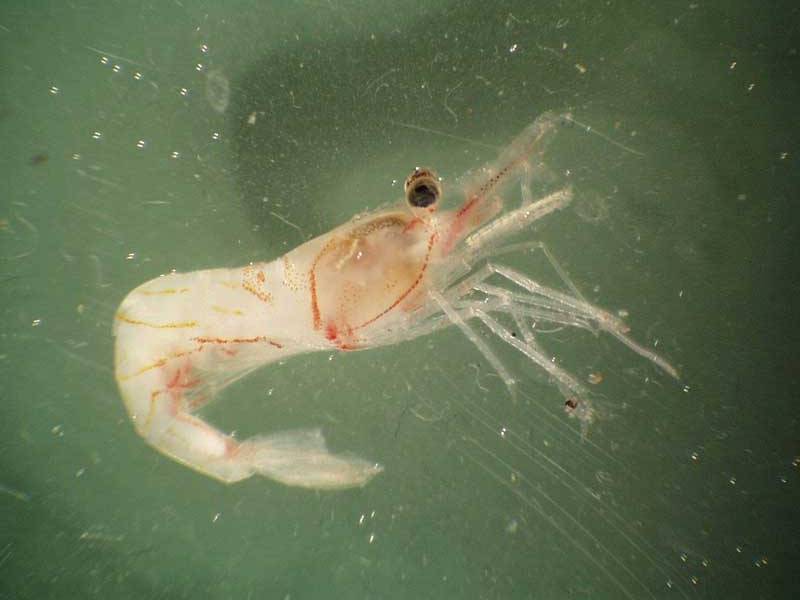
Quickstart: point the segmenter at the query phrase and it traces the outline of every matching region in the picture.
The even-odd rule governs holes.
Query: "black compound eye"
[[[424,208],[428,207],[437,201],[438,197],[437,190],[423,183],[420,183],[412,188],[408,193],[408,201],[411,206]]]
[[[405,180],[405,188],[406,200],[411,207],[418,208],[428,208],[434,205],[439,199],[441,195],[441,185],[439,179],[434,172],[428,169],[422,169],[418,168]]]

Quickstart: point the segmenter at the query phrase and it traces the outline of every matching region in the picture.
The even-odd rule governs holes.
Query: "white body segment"
[[[259,474],[286,484],[318,489],[336,489],[363,485],[382,470],[381,466],[354,456],[329,453],[319,429],[281,432],[240,441],[203,421],[194,413],[224,387],[262,365],[300,353],[322,350],[355,350],[402,342],[453,324],[462,329],[512,390],[516,383],[486,343],[471,330],[469,321],[477,321],[545,370],[565,394],[567,411],[588,425],[593,415],[587,389],[545,356],[534,336],[533,322],[546,322],[607,332],[676,378],[678,373],[662,358],[629,338],[624,322],[585,301],[569,280],[570,293],[554,290],[508,268],[487,261],[509,237],[571,201],[573,191],[567,186],[535,201],[527,186],[560,120],[570,118],[546,113],[530,126],[493,162],[467,180],[460,203],[451,210],[438,210],[442,187],[431,171],[416,169],[406,182],[406,202],[392,209],[361,215],[268,263],[255,263],[238,269],[216,269],[166,275],[142,284],[126,297],[115,314],[115,374],[125,405],[138,433],[158,450],[200,472],[228,483]],[[510,182],[520,182],[521,205],[505,212],[502,194]],[[516,336],[491,314],[510,316],[523,337]],[[510,289],[492,284],[488,280],[503,280]]]

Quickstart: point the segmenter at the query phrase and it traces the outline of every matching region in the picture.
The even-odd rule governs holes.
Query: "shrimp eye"
[[[418,208],[429,208],[436,204],[442,193],[441,183],[438,177],[432,170],[421,168],[416,168],[406,179],[404,187],[405,190],[406,200],[411,207]]]

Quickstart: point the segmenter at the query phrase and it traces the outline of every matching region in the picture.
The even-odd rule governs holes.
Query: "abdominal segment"
[[[313,336],[288,337],[292,316],[280,312],[281,295],[268,287],[272,264],[228,270],[201,271],[158,278],[134,290],[122,303],[115,318],[115,373],[125,404],[138,433],[162,453],[202,473],[231,484],[257,473],[290,485],[327,489],[362,485],[380,470],[377,465],[351,456],[340,456],[329,453],[319,431],[283,432],[242,441],[213,427],[194,413],[227,386],[257,368],[299,352],[317,349]],[[284,304],[296,308],[296,301]]]

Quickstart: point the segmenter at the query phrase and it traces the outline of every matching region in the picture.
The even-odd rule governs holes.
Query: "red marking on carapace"
[[[166,383],[168,389],[172,389],[178,386],[180,380],[181,374],[181,370],[180,368],[175,371],[174,375],[170,381]]]
[[[170,323],[152,323],[131,318],[126,315],[118,312],[115,318],[120,321],[133,325],[138,325],[152,328],[163,329],[192,328],[197,326],[197,322],[193,321]]]
[[[339,241],[335,238],[328,241],[316,256],[309,270],[309,287],[311,299],[311,307],[313,328],[318,331],[322,325],[317,290],[316,271],[317,265],[321,258]]]
[[[427,250],[425,258],[418,274],[414,281],[402,294],[400,294],[394,302],[374,317],[351,329],[356,330],[365,327],[379,319],[390,311],[397,307],[421,282],[429,264],[431,253],[437,237],[435,232],[429,237]]]
[[[481,197],[475,194],[455,212],[455,217],[449,229],[447,237],[443,245],[443,253],[447,254],[451,251],[462,232],[465,228],[465,225],[471,211],[475,209]]]
[[[332,321],[327,324],[326,329],[325,335],[328,340],[333,341],[337,340],[338,334],[338,329],[335,322]]]
[[[457,218],[461,218],[474,208],[479,199],[479,195],[474,195],[457,210],[456,215]]]
[[[254,267],[251,265],[244,268],[243,273],[241,287],[255,296],[264,303],[272,304],[273,300],[272,294],[267,291],[264,287],[266,277],[263,271],[255,271]]]
[[[199,343],[200,343],[202,349],[202,344],[238,344],[261,343],[267,343],[278,348],[283,348],[283,344],[270,339],[265,336],[258,336],[251,338],[226,338],[196,337],[191,339]]]
[[[405,227],[402,232],[406,233],[412,230],[418,226],[423,224],[423,220],[417,217],[411,219]]]
[[[319,306],[316,273],[316,269],[319,262],[322,258],[325,255],[341,241],[335,237],[326,243],[316,256],[309,270],[309,287],[311,299],[311,307],[313,326],[315,330],[319,330],[322,326],[321,314]]]
[[[171,391],[174,390],[190,388],[194,387],[200,384],[202,380],[196,379],[188,379],[191,372],[191,368],[188,364],[184,367],[176,369],[175,373],[171,379],[166,384],[167,389]]]
[[[312,268],[309,274],[309,281],[311,296],[311,308],[313,324],[314,329],[317,330],[320,328],[321,322],[320,312],[318,302],[316,284],[316,278],[314,268]]]

